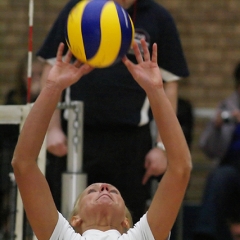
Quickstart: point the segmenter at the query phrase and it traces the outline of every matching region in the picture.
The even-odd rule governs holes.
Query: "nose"
[[[101,192],[104,191],[109,191],[109,185],[105,183],[104,182],[101,186],[100,190]]]

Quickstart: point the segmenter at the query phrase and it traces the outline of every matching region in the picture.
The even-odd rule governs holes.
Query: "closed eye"
[[[87,194],[89,194],[97,191],[95,190],[97,189],[89,189],[87,192]]]
[[[113,193],[118,194],[120,193],[116,190],[114,189],[109,192]]]

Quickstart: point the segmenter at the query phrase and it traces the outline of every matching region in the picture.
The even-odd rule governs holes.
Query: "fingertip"
[[[157,43],[154,42],[153,44],[153,48],[156,49],[157,49]]]
[[[149,178],[149,174],[147,172],[147,170],[143,177],[142,182],[142,183],[144,186],[147,182]]]
[[[62,56],[64,44],[61,42],[60,43],[58,47],[57,54],[56,56],[58,60],[60,60]]]
[[[127,60],[127,58],[125,54],[122,59],[122,61],[124,64]]]
[[[139,44],[135,41],[134,40],[133,47],[139,46],[137,45]],[[140,41],[141,41],[141,40],[140,39]]]
[[[122,62],[123,61],[126,59],[126,55],[125,54],[122,58]]]
[[[62,42],[60,42],[59,47],[60,50],[63,50],[64,47],[64,43]]]

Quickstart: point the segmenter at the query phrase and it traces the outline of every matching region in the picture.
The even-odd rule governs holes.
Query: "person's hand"
[[[221,111],[218,111],[215,117],[214,122],[214,123],[216,127],[221,127],[222,123],[223,125],[223,120],[221,116]]]
[[[146,41],[142,39],[141,43],[143,50],[143,56],[142,56],[140,51],[136,42],[134,42],[133,47],[133,48],[138,64],[135,64],[132,62],[125,56],[122,60],[125,65],[126,66],[133,77],[138,83],[145,91],[153,87],[156,88],[163,88],[163,84],[160,71],[157,62],[157,45],[158,44],[154,43],[152,49],[152,57],[150,57],[150,54],[147,45]]]
[[[48,130],[47,135],[46,142],[47,146],[47,150],[52,154],[59,157],[65,156],[67,153],[67,140],[66,136],[63,131],[59,128],[55,127],[53,129],[53,127]]]
[[[214,121],[216,127],[221,127],[223,123],[226,123],[234,121],[235,122],[239,123],[240,121],[240,111],[237,109],[230,111],[221,111],[219,110],[216,114]]]
[[[237,123],[239,123],[240,121],[240,112],[237,108],[236,110],[232,111],[232,113],[231,113],[233,118],[234,118]]]
[[[145,158],[145,166],[144,166],[146,170],[144,176],[142,180],[142,185],[146,184],[150,177],[155,176],[155,177],[158,176],[162,175],[166,170],[167,166],[167,160],[165,152],[160,149],[156,148],[152,148],[148,153]]]
[[[94,69],[90,65],[81,63],[78,59],[72,65],[71,62],[72,54],[69,50],[66,55],[62,60],[63,54],[64,44],[60,42],[58,49],[56,58],[56,62],[52,68],[51,69],[48,76],[47,84],[51,84],[52,82],[56,83],[60,90],[64,90],[64,89],[78,81],[82,76],[88,73]]]

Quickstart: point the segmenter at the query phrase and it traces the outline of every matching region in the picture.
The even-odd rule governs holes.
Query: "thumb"
[[[124,56],[122,59],[122,61],[129,71],[131,72],[131,68],[132,69],[134,65],[127,57],[128,56]]]

